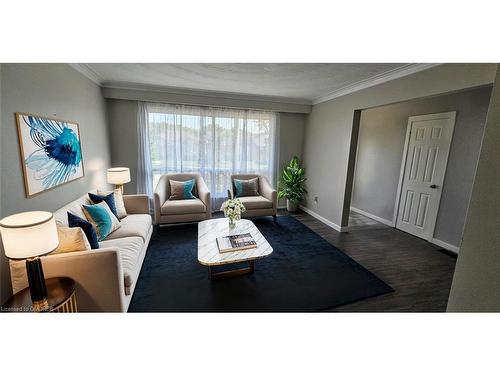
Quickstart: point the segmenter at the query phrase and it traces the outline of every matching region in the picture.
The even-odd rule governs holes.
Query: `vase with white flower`
[[[229,199],[222,204],[222,208],[225,216],[229,219],[229,227],[232,231],[236,226],[236,221],[241,220],[241,214],[246,211],[246,209],[242,202],[238,199]]]

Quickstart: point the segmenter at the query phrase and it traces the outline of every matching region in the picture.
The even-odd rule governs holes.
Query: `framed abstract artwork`
[[[45,191],[80,178],[84,176],[84,167],[80,140],[79,127],[77,123],[58,119],[43,117],[26,113],[15,113],[25,185],[26,196],[31,197]]]

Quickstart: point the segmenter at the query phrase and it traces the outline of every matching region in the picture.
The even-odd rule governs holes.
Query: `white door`
[[[409,117],[406,143],[403,158],[398,205],[396,228],[428,240],[433,237],[435,224],[439,207],[446,168],[455,122],[456,111],[444,113]]]

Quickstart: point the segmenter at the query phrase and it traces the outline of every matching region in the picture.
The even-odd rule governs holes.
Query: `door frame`
[[[445,163],[444,167],[445,169],[443,179],[443,185],[441,188],[443,189],[446,176],[448,160],[449,160],[449,153],[451,149],[456,121],[456,111],[451,111],[449,112],[445,112],[432,114],[412,116],[408,117],[408,121],[402,159],[400,173],[397,190],[396,201],[394,207],[392,222],[391,223],[392,227],[396,227],[399,209],[401,193],[406,165],[407,157],[412,125],[414,121],[448,119],[452,120],[450,146],[445,156]],[[432,219],[432,229],[428,239],[426,240],[430,241],[434,238],[434,234],[437,217],[439,213],[439,207],[442,194],[442,190],[438,204],[438,209],[435,216]]]

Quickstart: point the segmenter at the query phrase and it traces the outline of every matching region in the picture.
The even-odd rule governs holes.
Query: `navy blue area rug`
[[[307,312],[318,311],[391,292],[392,288],[376,276],[291,216],[279,216],[276,224],[271,217],[252,219],[274,250],[270,256],[256,261],[256,268],[253,274],[227,279],[211,281],[208,277],[207,267],[200,265],[197,260],[197,224],[192,224],[162,228],[162,235],[155,234],[151,240],[130,307],[129,312]]]

